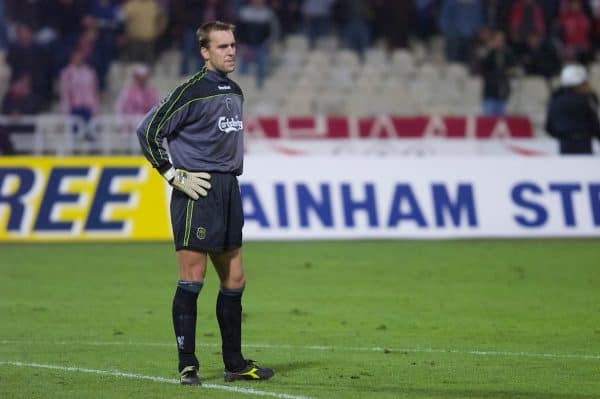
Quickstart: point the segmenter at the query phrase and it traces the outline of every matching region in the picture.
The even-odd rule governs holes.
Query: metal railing
[[[99,115],[93,118],[87,123],[81,118],[58,114],[42,114],[33,116],[14,116],[0,115],[0,125],[9,137],[16,152],[20,153],[40,155],[55,155],[60,156],[82,154],[137,154],[141,153],[135,130],[142,116]]]

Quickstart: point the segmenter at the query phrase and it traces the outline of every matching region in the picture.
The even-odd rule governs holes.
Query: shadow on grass
[[[285,373],[297,370],[304,369],[312,368],[316,366],[321,366],[321,364],[317,362],[307,361],[300,361],[298,362],[272,363],[264,364],[258,363],[262,367],[267,367],[272,368],[275,372],[275,377],[285,375]],[[201,368],[200,373],[202,381],[223,381],[223,373],[211,373],[203,374]]]

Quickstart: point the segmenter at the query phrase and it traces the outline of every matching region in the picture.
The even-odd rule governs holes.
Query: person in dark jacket
[[[600,121],[598,115],[598,99],[588,83],[586,68],[579,64],[569,64],[562,69],[560,78],[561,86],[551,97],[548,107],[545,128],[549,135],[559,140],[560,154],[592,154],[592,137],[600,138]]]
[[[487,116],[501,116],[505,114],[506,110],[506,105],[510,95],[510,77],[516,64],[516,59],[511,49],[506,45],[504,33],[500,31],[494,31],[491,36],[488,45],[483,49],[479,55],[480,59],[480,69],[483,79],[483,113]]]

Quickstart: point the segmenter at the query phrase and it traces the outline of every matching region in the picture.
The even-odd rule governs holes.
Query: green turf
[[[600,398],[600,240],[460,240],[456,241],[369,241],[292,243],[270,242],[245,244],[245,258],[248,280],[244,303],[245,355],[277,370],[275,378],[269,382],[224,384],[222,377],[218,330],[214,314],[217,279],[210,270],[199,304],[199,329],[201,376],[212,388],[200,389],[121,376],[89,374],[80,369],[115,371],[176,379],[176,354],[170,319],[170,305],[177,275],[172,244],[42,245],[0,244],[0,362],[0,398],[256,398],[272,393],[319,398]],[[263,392],[262,396],[224,391],[222,387],[254,388]],[[62,367],[53,369],[17,366],[11,361]]]

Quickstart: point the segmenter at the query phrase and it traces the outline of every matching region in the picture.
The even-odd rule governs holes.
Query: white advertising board
[[[600,157],[486,157],[456,158],[436,157],[423,159],[355,157],[247,155],[245,163],[245,173],[240,179],[246,219],[244,233],[246,239],[302,239],[427,238],[600,236]]]

